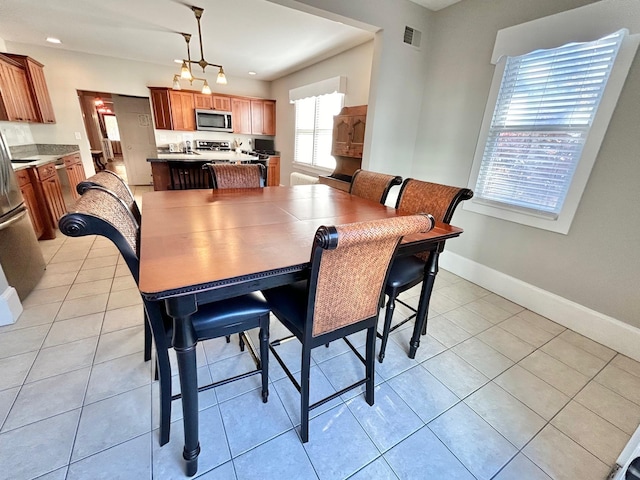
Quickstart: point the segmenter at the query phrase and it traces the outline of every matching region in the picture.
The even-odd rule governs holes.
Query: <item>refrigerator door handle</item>
[[[2,223],[0,223],[0,231],[1,231],[9,227],[22,219],[28,212],[25,208],[19,214],[15,215],[10,219]]]

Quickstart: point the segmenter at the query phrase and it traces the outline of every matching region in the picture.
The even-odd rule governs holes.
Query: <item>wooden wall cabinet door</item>
[[[213,108],[215,110],[228,112],[232,110],[231,103],[231,98],[227,96],[222,96],[214,95],[212,96]]]
[[[170,103],[169,90],[165,88],[150,88],[150,93],[152,109],[154,117],[155,127],[156,129],[165,130],[169,130],[173,129]]]
[[[258,135],[275,135],[275,101],[269,100],[250,100],[251,110],[251,133]]]
[[[76,200],[81,196],[77,192],[76,185],[86,179],[86,177],[80,154],[76,153],[63,157],[63,160],[69,181],[72,197]]]
[[[251,125],[251,103],[249,99],[241,98],[231,98],[231,107],[233,122],[233,133],[246,134],[252,134]]]
[[[0,119],[11,121],[38,122],[38,119],[29,88],[28,80],[26,71],[20,66],[9,61],[0,61],[1,70],[0,75],[2,79],[0,83],[3,104],[4,108],[0,110]]]
[[[280,156],[270,156],[268,160],[267,171],[267,186],[280,186]]]
[[[44,66],[38,62],[26,56],[25,63],[26,71],[37,115],[40,122],[45,123],[52,124],[56,122],[53,108],[49,92],[47,86],[44,74]]]
[[[173,130],[195,131],[194,94],[190,92],[169,90],[170,105],[172,114],[173,126]]]
[[[194,105],[196,109],[214,109],[212,95],[208,94],[195,93],[193,94],[194,100]]]

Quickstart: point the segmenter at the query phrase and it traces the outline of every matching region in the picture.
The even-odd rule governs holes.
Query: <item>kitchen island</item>
[[[156,157],[146,159],[151,165],[154,190],[156,191],[171,190],[171,177],[169,165],[177,163],[195,169],[201,168],[204,164],[213,162],[218,163],[263,163],[267,169],[267,185],[269,185],[270,178],[276,177],[270,174],[276,164],[273,159],[277,157],[261,158],[257,155],[224,151],[200,151],[192,153],[158,153]]]

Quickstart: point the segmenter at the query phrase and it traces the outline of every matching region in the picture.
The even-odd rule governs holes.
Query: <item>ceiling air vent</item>
[[[404,36],[404,40],[403,40],[405,44],[411,45],[417,48],[420,47],[421,37],[421,33],[420,31],[408,26],[405,26]]]

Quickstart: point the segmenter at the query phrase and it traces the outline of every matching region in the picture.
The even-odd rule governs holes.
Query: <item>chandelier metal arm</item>
[[[197,20],[198,28],[198,33],[201,59],[197,61],[191,59],[190,52],[190,46],[191,34],[186,33],[182,33],[187,46],[187,59],[183,59],[182,74],[173,76],[174,89],[179,89],[179,78],[188,79],[192,86],[194,80],[199,80],[204,82],[203,89],[203,93],[210,93],[210,89],[206,80],[207,79],[194,77],[192,73],[191,65],[194,64],[200,65],[204,74],[207,66],[212,66],[219,69],[216,83],[222,84],[226,84],[227,82],[222,65],[207,62],[204,58],[201,25],[201,19],[204,9],[196,6],[190,6]]]

